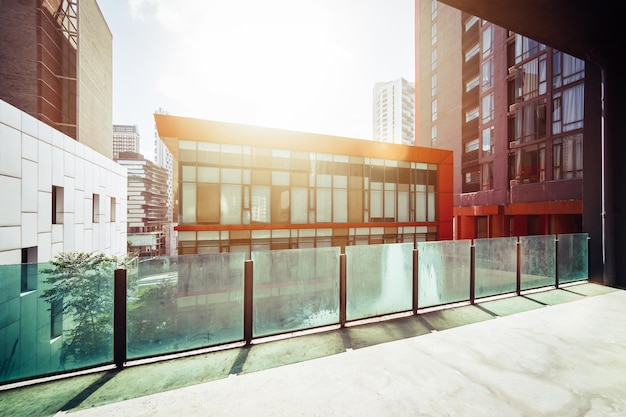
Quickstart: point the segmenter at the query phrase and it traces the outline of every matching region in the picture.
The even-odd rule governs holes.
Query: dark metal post
[[[122,368],[127,358],[126,354],[127,334],[127,279],[127,271],[124,269],[116,269],[114,273],[114,297],[113,301],[114,307],[113,316],[114,320],[113,335],[113,346],[114,362],[117,368]]]
[[[559,258],[558,254],[559,250],[559,242],[558,235],[555,235],[555,288],[559,289]]]
[[[340,254],[340,267],[339,280],[340,278],[339,287],[339,315],[340,325],[342,328],[345,327],[346,322],[347,294],[346,288],[347,284],[346,275],[346,254]]]
[[[470,287],[469,291],[470,303],[473,304],[475,303],[475,265],[476,267],[475,258],[475,245],[473,239],[470,246]]]
[[[517,251],[516,262],[517,263],[516,268],[516,293],[518,296],[521,295],[521,243],[519,237],[517,237],[516,247]]]
[[[246,260],[244,263],[244,331],[244,340],[246,345],[250,345],[253,337],[253,260]]]
[[[413,267],[412,274],[412,310],[413,314],[417,314],[418,306],[418,249],[413,249],[412,253],[413,257],[413,261],[412,263]]]

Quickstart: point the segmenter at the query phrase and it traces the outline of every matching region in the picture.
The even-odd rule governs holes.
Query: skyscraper
[[[582,230],[582,167],[584,62],[540,43],[433,0],[419,0],[416,4],[416,54],[418,134],[420,145],[454,150],[454,222],[456,238],[472,238],[577,232]]]
[[[373,89],[373,140],[390,143],[410,145],[415,144],[415,93],[414,84],[401,77],[393,81],[376,83]]]
[[[118,160],[120,153],[125,152],[141,153],[140,144],[140,136],[136,125],[113,125],[113,158]]]

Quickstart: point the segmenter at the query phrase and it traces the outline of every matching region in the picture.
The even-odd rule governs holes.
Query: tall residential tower
[[[416,0],[416,54],[418,134],[420,145],[454,150],[454,225],[456,238],[473,238],[578,232],[582,230],[582,159],[585,62],[530,39],[433,0]]]
[[[376,83],[373,89],[373,140],[397,144],[411,145],[415,144],[415,93],[414,84],[402,78],[393,81]]]

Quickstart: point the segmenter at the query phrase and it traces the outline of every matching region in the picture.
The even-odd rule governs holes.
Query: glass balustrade
[[[415,250],[412,243],[347,246],[343,255],[339,247],[261,251],[252,251],[248,262],[245,253],[223,253],[135,259],[123,272],[126,276],[126,321],[122,323],[125,334],[125,361],[245,341],[247,329],[256,338],[343,323],[357,320],[412,310],[417,295],[417,310],[462,301],[470,301],[472,273],[474,277],[474,298],[479,298],[527,290],[588,279],[587,233],[576,234],[449,241],[418,242]],[[88,263],[77,269],[61,269],[49,263],[10,265],[0,265],[0,383],[32,378],[114,363],[114,332],[119,323],[114,323],[114,264],[104,262],[94,266]],[[343,281],[345,285],[345,303],[341,300]],[[248,279],[252,284],[251,290],[245,290]],[[414,274],[414,258],[418,269]]]

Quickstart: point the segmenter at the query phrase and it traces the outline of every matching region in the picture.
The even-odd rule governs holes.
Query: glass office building
[[[159,135],[174,156],[176,161],[175,176],[177,208],[178,254],[194,254],[245,251],[249,256],[251,251],[336,246],[343,247],[353,245],[451,239],[452,187],[452,151],[389,144],[325,135],[281,130],[156,114],[155,118]]]

